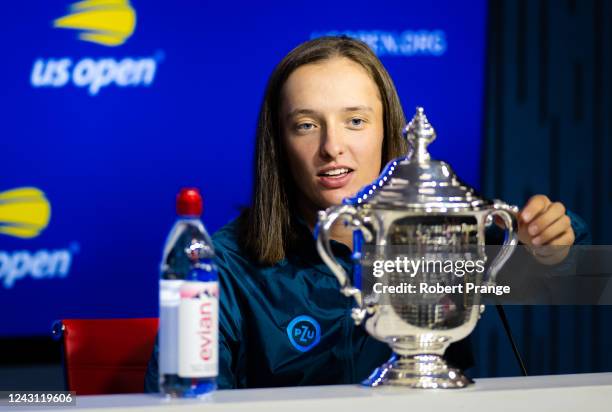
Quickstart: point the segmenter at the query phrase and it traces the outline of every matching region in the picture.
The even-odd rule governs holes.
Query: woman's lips
[[[346,173],[334,176],[318,175],[319,182],[322,186],[328,189],[336,189],[341,188],[347,185],[351,181],[353,171],[351,170]]]

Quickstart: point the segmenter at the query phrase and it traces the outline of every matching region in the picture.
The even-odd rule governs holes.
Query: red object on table
[[[128,393],[140,393],[144,391],[144,379],[148,362],[152,354],[158,327],[158,318],[131,318],[127,319],[64,319],[56,325],[54,333],[62,339],[64,367],[68,389],[82,395]]]

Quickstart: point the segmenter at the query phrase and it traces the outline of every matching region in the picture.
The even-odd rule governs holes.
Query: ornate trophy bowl
[[[513,248],[503,248],[483,271],[464,275],[442,273],[441,266],[409,276],[405,271],[391,270],[377,280],[381,287],[394,285],[415,286],[416,293],[373,293],[359,288],[362,273],[371,273],[375,261],[411,260],[456,262],[460,260],[485,261],[485,229],[497,217],[506,227],[504,246],[516,245],[516,208],[502,202],[483,199],[458,179],[447,163],[431,159],[426,146],[437,137],[422,108],[417,108],[417,113],[403,131],[411,147],[410,153],[389,163],[376,181],[342,204],[320,212],[316,231],[318,252],[338,279],[341,293],[356,300],[352,315],[357,325],[365,322],[365,327],[370,335],[389,344],[395,354],[389,361],[374,371],[364,384],[371,386],[395,385],[419,388],[462,388],[472,383],[460,370],[449,366],[442,356],[451,343],[465,338],[472,332],[484,308],[479,294],[467,291],[450,293],[418,293],[417,284],[423,282],[433,285],[453,286],[470,283],[476,285],[495,285],[496,274],[512,253]],[[333,256],[330,244],[330,230],[340,217],[354,232],[354,287],[346,272]]]

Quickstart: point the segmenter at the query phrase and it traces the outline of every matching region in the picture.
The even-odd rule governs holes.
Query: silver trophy
[[[472,382],[458,369],[449,366],[442,357],[447,347],[453,342],[463,339],[472,332],[484,308],[479,294],[465,292],[459,296],[443,293],[383,294],[367,293],[352,285],[350,278],[333,256],[330,241],[330,229],[340,219],[359,235],[354,243],[355,271],[370,273],[375,260],[407,259],[424,261],[487,260],[485,249],[485,229],[498,216],[498,223],[505,226],[504,246],[517,245],[517,208],[502,202],[483,199],[458,179],[447,163],[431,159],[426,147],[437,137],[422,108],[417,108],[417,112],[403,132],[411,147],[407,156],[390,162],[375,182],[365,187],[354,197],[319,213],[319,219],[316,232],[318,253],[338,279],[342,293],[357,302],[352,314],[356,324],[365,323],[366,330],[374,337],[389,344],[395,355],[372,374],[364,384],[371,386],[395,385],[419,388],[458,388],[466,386]],[[438,270],[424,272],[412,277],[398,271],[389,273],[379,279],[386,285],[408,284],[425,281],[431,284],[453,285],[470,282],[477,285],[493,285],[498,271],[512,253],[512,247],[503,247],[482,272],[463,276],[451,276]]]

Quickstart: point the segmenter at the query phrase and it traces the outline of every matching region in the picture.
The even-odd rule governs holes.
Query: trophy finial
[[[414,158],[419,162],[426,162],[430,160],[430,156],[427,150],[427,146],[437,137],[434,129],[429,122],[424,112],[423,107],[416,107],[416,113],[412,119],[404,129],[403,133],[406,138],[413,149],[412,156]]]

